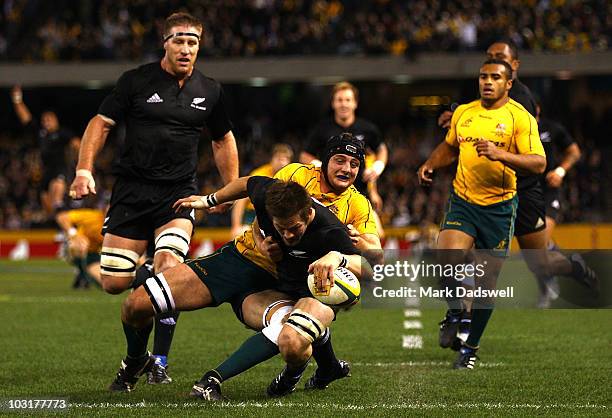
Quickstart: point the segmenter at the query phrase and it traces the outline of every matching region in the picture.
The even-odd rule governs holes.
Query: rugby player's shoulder
[[[515,118],[524,118],[528,120],[534,118],[531,114],[522,104],[510,98],[508,102],[505,106],[511,112]]]
[[[480,100],[478,99],[464,104],[459,105],[455,110],[455,113],[460,114],[467,110],[480,106]]]

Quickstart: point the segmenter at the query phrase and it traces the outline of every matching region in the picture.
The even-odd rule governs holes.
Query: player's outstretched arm
[[[80,145],[79,154],[75,179],[71,185],[69,194],[74,199],[80,199],[92,193],[96,194],[95,183],[92,173],[94,165],[94,160],[96,156],[105,144],[108,134],[114,125],[112,120],[102,115],[98,114],[91,119],[87,126],[82,138]]]
[[[225,184],[227,184],[239,177],[239,164],[238,153],[235,138],[232,131],[228,131],[223,137],[212,141],[213,156],[219,172]]]
[[[430,185],[433,181],[432,177],[434,170],[451,165],[457,159],[459,152],[457,148],[444,141],[436,147],[428,159],[417,171],[420,185]]]
[[[208,209],[227,202],[248,197],[247,188],[248,179],[252,176],[245,176],[232,181],[216,192],[205,196],[195,195],[180,199],[173,204],[173,208],[177,211],[187,208],[198,209]]]

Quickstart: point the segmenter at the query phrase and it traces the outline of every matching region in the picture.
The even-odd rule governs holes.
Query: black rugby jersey
[[[33,120],[26,126],[28,130],[37,137],[38,145],[40,148],[42,162],[45,173],[50,173],[67,169],[66,152],[66,147],[69,143],[71,139],[75,137],[74,133],[67,129],[61,128],[54,132],[49,132]]]
[[[111,119],[116,122],[124,122],[126,127],[126,138],[119,158],[115,165],[115,174],[128,177],[160,182],[174,182],[194,177],[198,161],[197,151],[203,128],[207,126],[213,139],[219,139],[231,130],[232,126],[226,111],[222,87],[218,82],[205,76],[195,68],[181,89],[176,78],[162,69],[159,61],[125,72],[119,79],[115,88],[100,106],[98,113]]]
[[[510,98],[520,103],[532,116],[536,117],[536,102],[529,88],[516,78],[514,81],[509,93]],[[519,175],[517,172],[517,191],[520,192],[520,191],[532,188],[538,185],[540,176],[531,174],[527,175]]]
[[[360,254],[351,241],[347,228],[325,207],[314,201],[313,206],[315,210],[315,218],[308,226],[299,243],[292,247],[288,247],[274,227],[272,221],[265,208],[265,193],[269,185],[279,180],[266,177],[255,176],[248,179],[247,188],[249,197],[254,206],[259,226],[265,236],[272,236],[279,244],[283,253],[282,260],[277,263],[277,272],[279,280],[292,284],[295,289],[303,288],[307,285],[308,265],[332,251],[337,251],[347,255]]]
[[[321,160],[323,157],[322,153],[329,138],[333,136],[339,135],[344,132],[349,132],[358,140],[363,141],[367,152],[371,153],[375,153],[380,145],[383,141],[381,132],[377,126],[367,120],[357,117],[352,125],[345,128],[337,124],[333,118],[321,121],[310,134],[309,138],[304,150]],[[361,178],[357,178],[354,184],[357,189],[364,194],[367,193],[367,185],[363,182]]]
[[[559,154],[571,145],[574,141],[568,132],[563,126],[552,120],[544,118],[540,118],[538,125],[541,141],[544,147],[546,154],[547,165],[544,174],[541,176],[543,180],[548,172],[555,169],[559,162],[557,158]]]

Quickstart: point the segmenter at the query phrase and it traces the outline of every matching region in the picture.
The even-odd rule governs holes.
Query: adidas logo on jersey
[[[162,103],[163,101],[163,99],[156,93],[155,93],[145,102],[150,103]]]
[[[539,217],[536,223],[535,228],[539,228],[545,225],[545,221],[540,217]]]

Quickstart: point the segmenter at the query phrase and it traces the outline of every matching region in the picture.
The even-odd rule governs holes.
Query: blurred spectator
[[[612,32],[612,3],[605,0],[587,0],[583,1],[521,0],[506,2],[483,0],[468,2],[464,0],[433,0],[356,2],[347,0],[259,0],[237,1],[187,0],[183,2],[154,0],[136,0],[117,2],[109,0],[84,0],[76,3],[66,0],[47,2],[36,0],[13,0],[5,2],[0,13],[0,59],[28,61],[55,61],[115,59],[145,61],[155,57],[161,49],[160,30],[163,18],[173,11],[185,9],[203,20],[205,29],[203,53],[209,56],[222,57],[276,55],[335,54],[353,55],[358,54],[412,54],[425,51],[447,51],[482,50],[495,39],[508,36],[523,50],[566,52],[586,52],[609,49]]]

